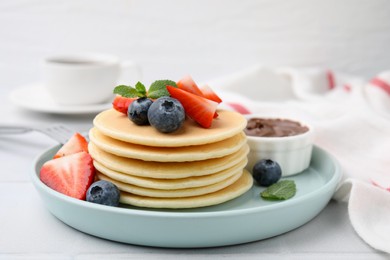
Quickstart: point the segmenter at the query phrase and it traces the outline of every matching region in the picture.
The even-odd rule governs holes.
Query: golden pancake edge
[[[176,209],[193,208],[209,206],[220,204],[227,201],[231,200],[240,196],[246,192],[251,188],[253,184],[253,180],[252,176],[248,171],[244,169],[242,175],[237,181],[230,185],[225,188],[215,192],[203,195],[190,197],[176,198],[156,198],[136,195],[124,192],[121,193],[120,201],[121,203],[139,207],[156,208],[167,208]]]
[[[116,185],[120,190],[126,192],[136,195],[158,198],[180,198],[197,196],[215,192],[224,188],[234,183],[242,174],[242,169],[237,171],[231,176],[219,182],[205,186],[182,189],[167,190],[147,188],[125,183],[112,179],[101,173],[97,172],[98,179],[109,181]]]
[[[111,179],[118,181],[122,183],[125,183],[146,188],[167,190],[184,189],[205,186],[217,183],[224,180],[233,175],[238,171],[242,170],[248,162],[247,157],[233,166],[225,169],[219,172],[213,174],[198,176],[192,176],[184,178],[172,179],[166,179],[148,178],[142,177],[126,174],[112,170],[103,165],[96,161],[94,161],[94,165],[97,171]]]
[[[101,149],[107,152],[120,156],[147,161],[170,162],[198,161],[208,159],[222,157],[233,153],[239,150],[242,146],[246,145],[246,137],[245,133],[241,132],[233,136],[226,139],[211,143],[199,145],[176,147],[160,147],[148,146],[130,143],[111,138],[103,134],[96,128],[92,128],[89,133],[90,141]],[[133,123],[129,122],[127,123],[131,124]]]
[[[108,153],[100,149],[94,144],[90,142],[88,149],[94,160],[109,169],[125,174],[142,177],[165,179],[171,179],[184,178],[194,176],[200,176],[212,174],[226,169],[232,167],[242,160],[246,159],[249,152],[249,146],[245,145],[236,152],[223,157],[209,159],[197,161],[185,162],[165,162],[143,161],[143,160],[127,158]]]
[[[160,132],[150,125],[143,126],[139,126],[133,123],[123,114],[113,109],[109,109],[98,114],[93,121],[94,126],[103,134],[112,138],[126,142],[148,146],[161,147],[179,147],[183,146],[207,144],[223,140],[238,134],[246,127],[247,121],[242,115],[236,112],[225,110],[218,110],[218,117],[214,119],[211,127],[207,129],[199,126],[194,120],[186,119],[182,127],[177,131],[168,134]]]

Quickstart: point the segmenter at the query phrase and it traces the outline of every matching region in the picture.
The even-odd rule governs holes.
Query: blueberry
[[[175,131],[180,128],[183,124],[185,119],[185,111],[181,103],[176,99],[169,97],[163,96],[165,97],[158,98],[150,107],[148,113],[148,118],[151,125],[155,127],[159,131],[165,133],[169,133]]]
[[[108,181],[102,180],[100,180],[93,183],[92,184],[87,191],[86,198],[87,201],[90,202],[104,205],[113,206],[118,206],[119,204],[120,192],[116,185]]]
[[[130,120],[136,124],[139,125],[145,125],[149,124],[148,118],[147,114],[150,107],[153,102],[151,99],[144,97],[140,98],[136,99],[138,100],[134,100],[128,108],[128,110],[127,114]]]
[[[258,183],[259,185],[268,187],[269,186],[277,182],[278,182],[281,177],[282,173],[280,166],[278,163],[272,160],[268,159],[264,159],[259,161],[254,165],[252,173],[254,178]]]

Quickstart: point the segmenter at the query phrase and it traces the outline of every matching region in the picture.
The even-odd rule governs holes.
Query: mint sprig
[[[157,80],[151,84],[148,91],[146,91],[146,89],[145,85],[140,82],[136,83],[135,87],[124,85],[120,85],[115,87],[113,91],[114,94],[116,94],[120,95],[124,97],[132,98],[143,97],[148,97],[154,99],[156,99],[163,96],[170,96],[169,92],[167,91],[166,86],[170,86],[177,87],[176,82],[175,82],[171,80]]]
[[[118,85],[120,86],[115,87],[113,93],[116,94],[120,95],[124,97],[133,98],[138,97],[138,91],[134,88],[130,86],[122,85]]]
[[[171,80],[156,80],[156,81],[152,83],[149,89],[148,93],[148,97],[155,99],[164,96],[168,96],[170,95],[166,88],[168,86],[170,86],[177,87],[176,82],[175,82]]]
[[[146,89],[144,85],[140,82],[137,82],[135,86],[135,88],[139,95],[142,95],[142,97],[146,96],[147,92],[146,94]]]
[[[267,189],[260,193],[261,197],[267,200],[286,200],[292,197],[296,194],[296,186],[294,181],[292,180],[284,180],[276,183],[268,187]]]

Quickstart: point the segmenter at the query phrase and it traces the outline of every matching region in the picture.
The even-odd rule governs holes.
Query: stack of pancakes
[[[213,121],[212,127],[208,129],[203,128],[190,119],[186,119],[182,128],[175,132],[169,134],[161,133],[151,126],[138,126],[131,122],[125,115],[110,108],[96,116],[94,120],[94,126],[90,131],[89,151],[94,160],[98,179],[108,180],[115,184],[121,191],[120,203],[141,207],[160,208],[191,208],[215,205],[236,198],[250,189],[253,183],[252,177],[244,168],[247,163],[247,155],[249,150],[243,130],[246,125],[246,119],[240,114],[230,111],[219,111],[219,117]]]

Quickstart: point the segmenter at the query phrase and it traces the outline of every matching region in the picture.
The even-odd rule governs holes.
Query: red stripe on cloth
[[[378,87],[385,91],[386,93],[390,95],[390,84],[381,79],[377,78],[375,78],[371,80],[370,83],[373,84],[373,85]]]
[[[350,85],[348,84],[344,84],[343,89],[347,92],[351,92],[352,89]]]
[[[371,183],[375,186],[382,189],[386,190],[390,192],[390,187],[384,187],[373,180],[371,180]]]
[[[328,86],[330,90],[335,88],[335,80],[333,72],[330,70],[327,71]]]
[[[228,102],[227,105],[228,105],[233,108],[236,112],[238,112],[242,114],[251,114],[251,112],[246,108],[242,105],[241,104]]]

